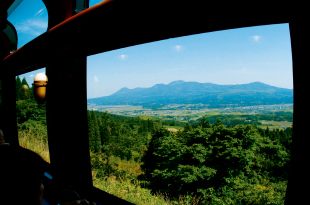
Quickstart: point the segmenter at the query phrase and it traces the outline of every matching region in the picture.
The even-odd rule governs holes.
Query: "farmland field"
[[[285,126],[286,127],[292,127],[292,122],[282,121],[272,121],[260,120],[262,121],[258,121],[262,123],[263,124],[258,126],[258,127],[264,129],[268,128],[267,127],[267,125],[269,129],[276,129],[283,130]]]

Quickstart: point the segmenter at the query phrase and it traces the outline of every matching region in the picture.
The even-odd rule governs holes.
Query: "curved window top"
[[[89,0],[89,7],[93,6],[99,3],[105,1],[103,0]]]
[[[13,24],[17,32],[18,40],[17,48],[19,48],[26,44],[40,35],[46,32],[48,24],[48,15],[47,10],[44,4],[41,0],[23,0],[17,7],[13,12],[8,15],[8,21]]]

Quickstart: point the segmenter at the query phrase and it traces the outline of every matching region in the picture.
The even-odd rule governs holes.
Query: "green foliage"
[[[45,103],[42,105],[36,104],[38,103],[30,99],[27,100],[20,100],[16,102],[16,113],[17,123],[20,124],[21,124],[29,119],[37,121],[39,121],[44,124],[46,125],[46,111],[45,107],[46,107]]]
[[[206,197],[205,203],[207,202],[211,204],[237,204],[235,205],[251,204],[255,205],[268,204],[277,205],[284,204],[285,199],[286,183],[281,181],[276,183],[272,183],[267,179],[261,175],[257,175],[254,177],[249,177],[242,174],[232,179],[226,178],[227,184],[223,186],[216,190],[212,189],[202,190],[203,193]]]
[[[28,89],[29,87],[29,86],[25,78],[23,78],[21,82],[22,85],[27,85]]]
[[[21,79],[23,80],[21,81],[18,75],[16,78],[16,114],[17,122],[18,124],[22,124],[25,122],[29,120],[36,121],[40,123],[45,126],[46,126],[46,103],[40,104],[37,103],[34,98],[33,91],[33,87],[29,88],[29,86],[25,78]],[[22,89],[22,85],[26,85],[29,89]]]
[[[177,125],[177,121],[164,121],[148,118],[130,117],[108,114],[107,112],[87,111],[89,143],[91,163],[96,178],[102,180],[112,175],[128,180],[139,180],[147,183],[153,194],[157,192],[166,193],[172,200],[177,201],[179,195],[186,196],[186,200],[191,201],[196,196],[205,204],[283,204],[284,202],[291,153],[292,133],[292,127],[282,131],[257,128],[253,125],[234,125],[233,115],[222,120],[214,115],[211,124],[208,117],[203,117],[197,124],[183,123],[183,129],[173,133],[162,127],[165,123]],[[25,78],[21,81],[17,75],[16,82],[16,116],[19,129],[33,138],[39,138],[46,142],[47,136],[45,104],[39,105],[34,99],[32,86],[26,94],[20,87],[25,83]],[[270,117],[270,120],[288,120],[291,113],[278,112],[268,115],[241,116],[245,119],[254,121]],[[142,171],[139,167],[142,162]]]
[[[23,95],[23,90],[21,89],[22,85],[21,81],[18,75],[16,78],[16,101],[21,100]]]
[[[162,124],[164,125],[175,126],[182,126],[182,127],[187,123],[183,122],[182,122],[174,120],[162,120]]]
[[[33,87],[29,88],[29,85],[24,77],[21,81],[18,75],[16,78],[16,114],[19,142],[20,146],[31,150],[39,154],[45,161],[50,162],[49,156],[48,145],[47,129],[46,118],[46,104],[38,104],[34,98],[33,91]],[[21,87],[25,85],[28,87]]]
[[[90,112],[88,111],[87,110],[88,126],[88,130],[89,144],[89,148],[91,152],[95,152],[95,139],[94,126],[93,119]]]
[[[256,126],[261,125],[263,124],[259,121],[261,120],[274,121],[285,121],[292,122],[293,118],[293,114],[292,112],[288,112],[280,111],[281,112],[277,112],[269,114],[265,114],[247,115],[232,115],[234,114],[228,115],[225,114],[219,115],[204,116],[206,121],[209,121],[209,123],[214,124],[219,118],[223,124],[226,125],[232,125],[245,124],[243,125],[252,124]],[[195,121],[190,120],[191,124],[197,124],[201,122],[202,118],[199,119]]]
[[[159,130],[154,134],[149,146],[148,150],[143,158],[144,165],[142,167],[146,174],[138,178],[151,182],[149,187],[154,192],[159,191],[168,193],[172,197],[176,197],[180,194],[197,195],[212,204],[281,204],[284,199],[284,195],[285,187],[283,183],[288,179],[288,169],[290,154],[285,147],[265,136],[261,136],[256,128],[252,125],[239,125],[231,127],[226,127],[219,119],[211,126],[203,117],[203,121],[194,127],[190,127],[188,123],[182,131],[178,132],[174,135],[164,129]],[[262,180],[263,176],[268,176],[268,182]],[[239,192],[245,193],[242,198]],[[276,192],[278,189],[283,191],[280,193]],[[245,190],[251,190],[251,195],[250,192]]]
[[[154,205],[165,205],[170,204],[169,201],[166,196],[158,194],[154,195],[152,195],[148,189],[142,188],[142,186],[139,181],[133,181],[129,179],[124,179],[120,177],[110,176],[111,177],[106,177],[103,179],[94,179],[93,182],[94,186],[110,194],[114,195],[118,197],[134,204],[145,205],[153,204]]]
[[[106,176],[110,176],[111,173],[115,173],[115,169],[113,167],[111,162],[110,161],[110,157],[101,153],[92,153],[91,151],[90,159],[91,157],[91,162],[92,170],[95,171],[96,171],[96,175],[94,177],[101,179],[102,179]]]
[[[37,102],[36,101],[34,97],[34,86],[32,85],[29,90],[28,95],[29,99],[33,102]]]
[[[23,100],[32,99],[33,97],[33,89],[30,88],[25,78],[24,78],[21,80],[18,75],[16,78],[16,101]],[[26,85],[27,87],[22,88],[23,85]]]
[[[276,121],[285,121],[292,122],[293,118],[293,114],[292,112],[288,112],[280,111],[270,114],[265,114],[253,115],[249,115],[245,116],[247,120],[257,121],[258,120]]]
[[[22,122],[24,123],[18,124],[18,129],[22,131],[26,131],[27,133],[31,133],[30,137],[31,136],[34,139],[40,139],[42,138],[44,142],[47,142],[47,127],[45,122],[44,121],[40,121],[31,119],[27,119],[29,120]]]
[[[109,156],[116,156],[125,159],[129,160],[133,158],[136,162],[141,160],[141,156],[149,142],[151,133],[152,133],[161,126],[160,122],[147,119],[148,120],[142,120],[139,118],[133,118],[108,114],[107,112],[88,111],[88,128],[90,144],[90,149],[93,153],[102,152]],[[134,156],[133,153],[142,153]]]
[[[91,116],[93,124],[94,131],[93,135],[94,139],[93,138],[94,144],[94,151],[96,152],[100,152],[102,148],[101,143],[101,138],[99,128],[100,122],[100,118],[96,115],[95,114],[93,111],[91,114]]]

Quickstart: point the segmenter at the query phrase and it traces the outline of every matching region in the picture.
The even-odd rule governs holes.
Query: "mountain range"
[[[259,82],[254,82],[246,84],[228,85],[221,85],[209,83],[187,82],[180,80],[178,81],[174,81],[168,84],[157,84],[149,88],[139,88],[129,89],[125,87],[111,95],[97,98],[87,99],[88,104],[105,105],[141,105],[145,107],[158,107],[169,104],[209,104],[210,107],[224,107],[228,104],[245,105],[262,105],[288,103],[293,103],[293,89],[280,88]]]

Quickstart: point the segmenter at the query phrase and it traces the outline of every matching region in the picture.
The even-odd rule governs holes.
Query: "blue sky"
[[[277,87],[293,89],[291,44],[288,24],[276,24],[219,31],[176,38],[148,43],[89,56],[87,60],[87,97],[92,98],[110,95],[123,87],[133,88],[138,87],[149,87],[160,83],[167,84],[175,80],[194,81],[204,83],[208,82],[218,84],[243,84],[258,81]],[[16,27],[19,38],[18,48],[46,31],[47,25],[47,12],[43,3],[39,0],[29,0],[24,0],[16,10],[7,19]],[[44,72],[45,68],[19,76],[25,77],[29,84],[32,83],[34,75],[39,72]],[[91,6],[101,1],[90,1]]]

